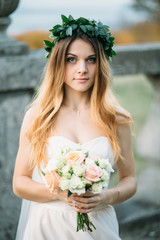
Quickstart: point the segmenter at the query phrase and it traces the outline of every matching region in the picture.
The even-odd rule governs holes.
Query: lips
[[[75,78],[74,80],[80,83],[84,83],[90,79],[88,78]]]
[[[85,80],[85,81],[89,79],[87,78],[75,78],[75,80]]]

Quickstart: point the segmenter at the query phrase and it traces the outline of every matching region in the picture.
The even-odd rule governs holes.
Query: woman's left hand
[[[88,213],[92,211],[97,207],[100,205],[106,205],[106,207],[109,203],[107,202],[106,195],[106,191],[104,190],[98,194],[94,194],[90,191],[88,191],[84,194],[78,195],[77,194],[73,196],[71,195],[70,197],[72,201],[73,205],[72,207],[78,212],[84,213]]]

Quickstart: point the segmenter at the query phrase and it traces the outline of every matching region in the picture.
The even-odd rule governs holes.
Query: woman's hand
[[[97,207],[101,205],[106,205],[106,206],[110,203],[107,200],[107,192],[105,189],[98,194],[94,194],[90,191],[88,191],[84,194],[79,195],[75,194],[73,194],[67,199],[71,201],[69,205],[71,205],[74,210],[78,212],[84,213],[88,213],[92,211]]]
[[[76,194],[72,194],[68,199],[68,190],[63,191],[59,189],[58,188],[56,195],[57,193],[57,199],[58,199],[66,203],[72,207],[73,207],[74,210],[75,208],[75,202],[74,197],[79,196]]]

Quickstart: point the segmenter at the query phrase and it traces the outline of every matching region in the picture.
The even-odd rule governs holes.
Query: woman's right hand
[[[57,191],[57,199],[58,199],[64,202],[69,205],[75,210],[76,210],[75,206],[76,208],[75,203],[76,203],[73,199],[74,196],[76,196],[76,194],[72,194],[68,199],[68,190],[65,190],[63,191],[59,189]]]

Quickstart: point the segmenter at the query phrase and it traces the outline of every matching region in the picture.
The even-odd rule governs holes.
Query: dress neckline
[[[108,138],[106,136],[102,136],[96,137],[88,141],[81,144],[82,143],[77,143],[74,141],[66,137],[59,135],[54,135],[56,136],[51,136],[50,135],[49,140],[51,140],[55,138],[59,138],[64,139],[76,145],[79,144],[77,145],[83,146],[90,143],[98,140],[103,139],[107,140],[107,142],[109,142]]]

